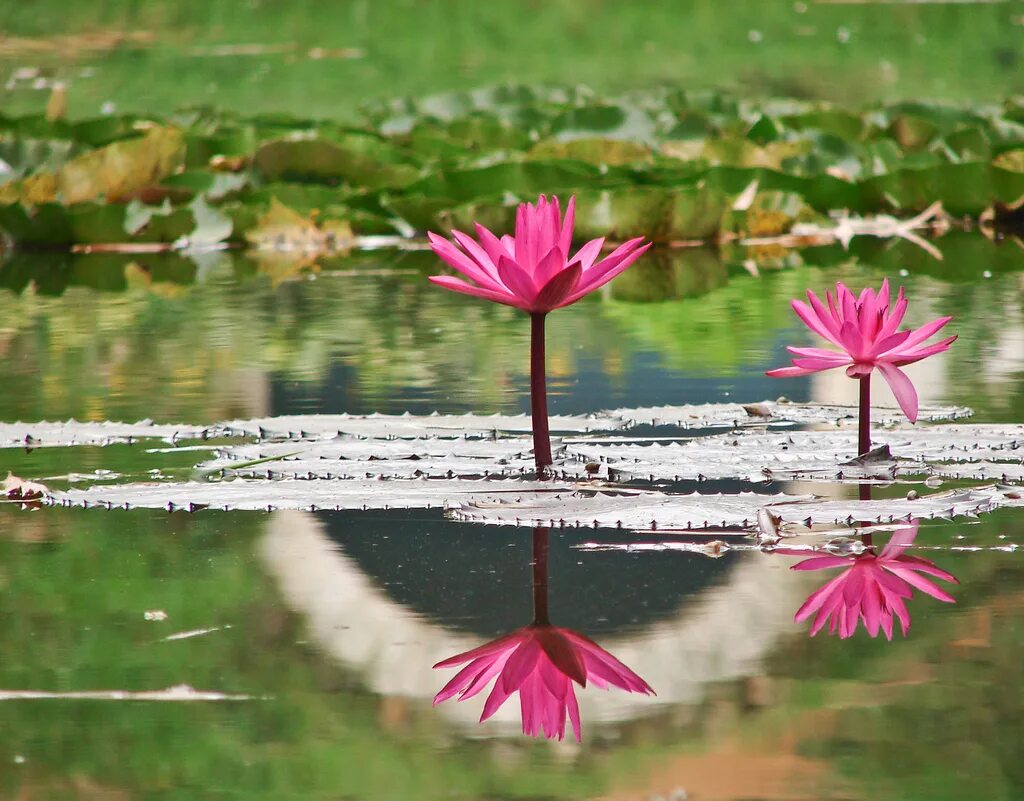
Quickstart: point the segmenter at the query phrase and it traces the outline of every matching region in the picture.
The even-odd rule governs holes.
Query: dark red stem
[[[536,527],[533,532],[533,591],[534,625],[549,625],[548,601],[548,527]]]
[[[870,421],[870,383],[871,377],[870,373],[859,378],[860,384],[859,411],[859,430],[858,455],[862,456],[871,450]]]
[[[531,317],[531,369],[530,373],[532,421],[535,461],[538,479],[542,478],[546,470],[552,463],[546,394],[545,361],[545,334],[544,325],[546,312],[532,312]]]

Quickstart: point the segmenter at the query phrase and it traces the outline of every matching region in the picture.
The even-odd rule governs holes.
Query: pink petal
[[[826,293],[829,303],[829,309],[824,305],[812,291],[808,290],[807,295],[809,302],[814,313],[823,326],[825,327],[829,334],[826,338],[838,346],[841,346],[839,340],[839,333],[841,326],[841,322],[830,308],[832,307],[831,295]]]
[[[518,258],[515,239],[511,236],[507,235],[503,235],[500,239],[500,243],[510,257],[514,260]],[[525,253],[525,248],[523,248],[523,252]]]
[[[576,263],[556,275],[548,281],[538,293],[532,304],[532,309],[536,311],[546,311],[570,304],[567,298],[571,296],[580,279],[582,272],[580,265]]]
[[[900,557],[906,549],[912,545],[918,533],[919,525],[919,521],[914,521],[912,525],[907,527],[898,529],[894,531],[881,553],[879,558],[883,561]]]
[[[857,329],[859,322],[857,311],[856,299],[850,290],[841,283],[837,283],[837,300],[842,311],[842,317],[844,326],[848,323]]]
[[[577,701],[574,690],[571,685],[566,697],[566,707],[576,741],[581,743],[581,725],[580,714]]]
[[[567,677],[573,679],[582,686],[586,686],[587,676],[582,656],[573,645],[571,640],[559,630],[552,628],[538,628],[535,635],[544,653],[557,670]]]
[[[809,329],[823,338],[839,346],[836,334],[831,331],[827,323],[822,320],[816,310],[799,300],[792,300],[791,305],[797,315]],[[809,291],[808,296],[814,296]]]
[[[896,365],[902,366],[916,362],[935,354],[946,351],[950,346],[959,337],[955,335],[944,339],[932,345],[924,347],[917,347],[908,351],[903,347],[886,356],[886,359]]]
[[[582,246],[570,262],[580,262],[585,272],[591,268],[604,245],[605,240],[604,237],[592,240]],[[562,251],[567,253],[569,251]]]
[[[436,255],[456,270],[485,288],[500,291],[501,287],[485,270],[448,240],[428,231],[428,238],[431,248]]]
[[[843,325],[840,331],[840,344],[855,360],[864,354],[864,341],[855,323],[846,320]]]
[[[848,557],[829,555],[817,555],[790,566],[790,570],[807,571],[826,569],[830,569],[836,567],[851,567],[852,559]]]
[[[880,311],[885,311],[888,309],[890,302],[890,285],[887,277],[883,279],[878,295],[878,307]]]
[[[563,252],[561,252],[557,246],[550,249],[540,261],[533,272],[532,279],[535,286],[542,287],[568,266]]]
[[[509,657],[502,671],[501,678],[502,687],[506,693],[512,693],[520,687],[536,668],[542,656],[541,645],[532,637],[523,642]]]
[[[654,691],[647,683],[622,662],[588,638],[577,632],[567,632],[567,636],[581,649],[583,660],[587,670],[588,678],[596,677],[610,684],[626,691],[653,695]]]
[[[576,290],[562,305],[569,305],[588,293],[610,281],[634,263],[650,247],[650,243],[637,248],[643,238],[636,238],[626,242],[604,259],[594,265],[584,273]]]
[[[882,327],[877,334],[877,338],[882,339],[893,334],[897,329],[904,317],[908,306],[908,302],[904,296],[903,288],[901,287],[898,298],[893,308],[885,320]]]
[[[946,324],[952,320],[952,317],[947,316],[938,318],[928,323],[913,331],[902,347],[905,349],[912,347],[923,342],[943,328]]]
[[[484,273],[491,279],[494,284],[498,284],[497,272],[495,264],[486,251],[471,237],[459,231],[453,229],[451,233],[456,242],[460,245],[479,266]]]
[[[845,357],[843,361],[837,361],[833,359],[809,358],[796,358],[792,360],[794,366],[801,369],[814,372],[827,370],[837,368],[849,363],[849,357]]]
[[[561,226],[558,246],[563,253],[568,254],[572,245],[574,229],[576,203],[575,196],[571,196],[569,200]],[[584,269],[587,269],[590,265],[584,263]]]
[[[918,415],[918,397],[915,389],[909,377],[898,368],[886,362],[878,362],[877,366],[892,390],[898,403],[910,422],[915,423]]]
[[[909,569],[930,575],[955,584],[959,584],[959,580],[955,576],[940,568],[929,560],[918,557],[906,555],[899,556],[899,563]]]
[[[498,273],[502,282],[518,300],[523,308],[529,308],[535,297],[537,291],[530,274],[517,263],[503,256],[498,262]]]
[[[955,603],[955,599],[935,584],[912,570],[897,563],[889,563],[885,565],[886,569],[907,583],[919,590],[939,600],[949,603]]]
[[[863,557],[855,559],[853,568],[848,574],[843,589],[844,602],[846,606],[859,606],[863,596],[868,579],[868,572],[875,569],[873,557]]]
[[[837,366],[840,364],[848,364],[850,361],[850,355],[822,348],[787,346],[787,350],[794,355],[811,358],[837,361]]]
[[[863,338],[867,342],[872,341],[879,330],[879,319],[874,290],[871,288],[866,288],[862,291],[859,303],[859,323]]]
[[[538,216],[539,229],[538,246],[538,254],[545,254],[558,246],[560,235],[560,226],[559,211],[556,199],[551,204],[547,205]]]
[[[817,590],[812,593],[794,615],[794,622],[801,622],[807,618],[816,611],[827,608],[827,602],[835,596],[841,597],[841,588],[846,579],[847,572],[835,577]]]
[[[903,344],[910,335],[910,331],[902,331],[881,339],[874,344],[871,349],[873,355],[878,357],[890,351],[898,349],[901,344]]]
[[[435,706],[452,697],[472,684],[479,674],[486,672],[488,668],[493,667],[494,661],[483,658],[478,658],[467,665],[461,670],[435,695],[433,702]]]
[[[427,279],[444,288],[463,294],[479,297],[496,302],[524,309],[528,307],[519,299],[507,292],[500,292],[486,289],[468,283],[456,277],[439,275],[440,276],[431,276]]]
[[[884,608],[881,612],[881,627],[885,635],[887,640],[891,642],[893,634],[893,619],[891,611]]]
[[[862,601],[862,608],[865,626],[870,636],[876,637],[880,628],[882,613],[882,606],[881,591],[875,582],[871,582],[866,588]]]
[[[461,693],[458,700],[463,701],[473,697],[483,690],[492,679],[499,674],[507,660],[507,654],[502,654],[499,658],[495,659],[486,669],[478,674],[465,688]]]
[[[510,652],[524,639],[524,635],[520,629],[466,652],[448,658],[433,665],[434,669],[449,667],[461,664],[479,658],[495,654],[503,651]]]
[[[491,692],[485,702],[479,722],[483,722],[492,716],[501,706],[511,694],[503,689],[503,682],[500,680],[495,682]]]
[[[827,368],[811,369],[807,369],[796,367],[785,367],[771,370],[765,372],[765,376],[782,378],[787,377],[799,377],[813,374]]]
[[[488,229],[479,223],[475,223],[474,226],[479,240],[482,247],[495,267],[495,276],[496,274],[496,266],[500,258],[504,256],[515,259],[514,251],[509,251],[503,243]]]

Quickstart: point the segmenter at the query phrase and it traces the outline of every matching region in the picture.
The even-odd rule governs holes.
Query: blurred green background
[[[94,115],[108,102],[121,111],[164,112],[187,104],[208,103],[225,109],[347,119],[367,100],[475,87],[502,82],[585,84],[605,94],[661,83],[732,90],[742,97],[780,95],[859,103],[872,100],[940,98],[978,103],[1024,91],[1024,3],[825,3],[778,0],[666,0],[628,3],[611,0],[507,0],[485,3],[469,0],[347,0],[311,2],[217,0],[70,2],[59,0],[7,1],[0,9],[0,64],[8,70],[8,87],[0,97],[4,111],[39,108],[32,79],[10,82],[14,69],[28,66],[70,83],[71,114]]]

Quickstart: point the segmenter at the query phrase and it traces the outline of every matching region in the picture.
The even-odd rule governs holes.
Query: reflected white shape
[[[428,704],[451,674],[430,669],[434,663],[477,646],[489,638],[453,631],[399,604],[362,572],[358,564],[339,549],[313,514],[288,511],[272,515],[259,549],[267,572],[276,579],[286,605],[306,617],[309,639],[323,652],[360,675],[368,688],[383,696],[399,696]],[[578,692],[585,739],[599,727],[644,717],[670,705],[700,703],[712,684],[764,673],[762,662],[782,636],[803,634],[792,625],[792,615],[806,595],[806,582],[788,571],[786,561],[752,555],[741,558],[722,584],[705,590],[674,615],[628,635],[600,636],[598,643],[645,679],[658,692],[656,697],[627,695],[590,688]],[[519,703],[507,703],[482,727],[477,722],[484,701],[482,696],[469,702],[441,704],[434,712],[464,733],[482,737],[519,734]]]

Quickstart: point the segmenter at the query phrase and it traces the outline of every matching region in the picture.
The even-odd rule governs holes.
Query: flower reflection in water
[[[823,554],[813,556],[794,565],[790,569],[807,571],[844,567],[844,571],[810,595],[794,616],[797,623],[816,615],[809,634],[813,636],[828,624],[829,633],[845,638],[852,636],[861,621],[871,637],[876,637],[881,629],[888,640],[892,639],[894,618],[898,619],[903,635],[908,633],[911,620],[905,601],[911,597],[915,588],[941,601],[954,604],[956,600],[925,576],[931,576],[956,584],[958,579],[926,559],[907,555],[905,551],[912,545],[918,533],[919,521],[914,521],[909,526],[895,531],[879,555],[871,548],[870,535],[862,535],[869,551],[851,556]],[[802,553],[787,549],[776,549],[783,553]]]
[[[584,688],[589,683],[602,689],[616,687],[627,692],[654,694],[653,689],[629,668],[590,639],[574,631],[552,625],[548,618],[547,581],[548,528],[536,528],[533,535],[533,569],[534,619],[532,623],[481,646],[439,662],[435,669],[465,665],[434,697],[435,705],[456,696],[460,702],[477,695],[494,679],[494,685],[484,705],[481,722],[492,716],[512,694],[519,693],[523,734],[563,740],[568,718],[577,741],[581,741],[581,721],[573,682]]]

